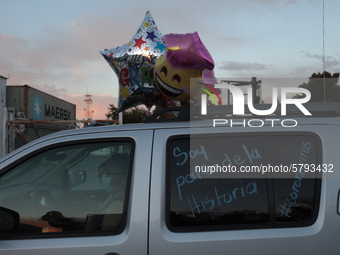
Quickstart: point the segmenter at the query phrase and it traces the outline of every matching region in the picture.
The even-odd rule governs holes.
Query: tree
[[[147,110],[139,107],[136,107],[123,111],[123,124],[134,123],[139,123],[143,122],[146,118],[148,113]],[[113,104],[109,104],[109,111],[106,115],[107,119],[119,120],[119,114],[118,110]]]
[[[324,102],[324,97],[326,100],[326,102],[340,102],[340,87],[338,84],[339,77],[339,73],[332,74],[326,71],[323,73],[313,73],[309,79],[308,83],[304,83],[298,86],[298,87],[307,89],[311,94],[311,98],[309,102]],[[296,94],[293,98],[304,98],[305,96],[300,94]]]
[[[105,114],[107,118],[107,119],[118,120],[119,118],[119,114],[118,110],[113,104],[109,104],[109,112],[106,114]]]

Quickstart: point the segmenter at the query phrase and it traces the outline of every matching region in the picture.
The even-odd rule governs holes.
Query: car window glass
[[[296,167],[297,172],[284,173],[286,178],[273,178],[273,186],[275,201],[275,206],[276,222],[300,222],[308,220],[312,216],[313,210],[313,206],[315,202],[315,196],[314,191],[317,184],[316,180],[322,171],[320,161],[318,154],[318,147],[314,137],[303,135],[297,136],[271,136],[266,138],[267,163],[273,165],[278,165],[278,161],[281,165]]]
[[[227,229],[262,228],[292,226],[290,225],[278,225],[284,222],[298,226],[311,224],[315,218],[320,194],[320,172],[299,172],[297,168],[299,163],[313,164],[317,165],[321,164],[320,142],[314,134],[296,133],[282,133],[277,135],[273,134],[246,134],[222,135],[216,134],[208,136],[185,136],[171,137],[168,142],[167,153],[167,224],[171,231],[189,231]],[[296,164],[295,172],[275,171],[283,166],[289,166]],[[264,166],[275,170],[263,172],[241,172],[241,170],[254,170]],[[222,171],[223,166],[235,166],[236,173]],[[221,170],[220,174],[208,172],[209,169],[214,171]]]
[[[123,141],[101,142],[94,142],[72,145],[64,145],[42,151],[6,172],[0,179],[0,203],[2,207],[15,211],[20,215],[20,223],[16,229],[11,232],[16,235],[68,233],[82,233],[111,231],[113,233],[117,233],[122,230],[126,209],[126,201],[132,164],[134,144],[130,141]],[[0,232],[3,236],[10,233]]]

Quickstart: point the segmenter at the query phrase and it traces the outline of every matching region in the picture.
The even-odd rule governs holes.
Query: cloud
[[[9,70],[13,68],[16,64],[16,56],[25,56],[26,54],[24,49],[28,44],[28,42],[22,38],[17,37],[13,35],[1,33],[0,36],[0,47],[1,57],[0,66],[0,70]]]
[[[12,47],[16,45],[20,45],[25,46],[29,43],[27,41],[23,39],[10,34],[2,33],[0,35],[0,45],[4,47]]]
[[[287,1],[288,0],[243,0],[246,2],[255,3],[266,4],[264,5],[270,4],[274,4]]]
[[[98,51],[107,48],[112,48],[130,41],[145,16],[139,12],[140,20],[124,19],[124,23],[119,16],[102,17],[83,14],[67,25],[57,27],[45,26],[42,32],[28,39],[8,34],[0,34],[0,50],[1,54],[0,65],[0,75],[11,76],[7,81],[7,85],[21,85],[25,84],[49,94],[77,105],[76,118],[84,119],[85,93],[93,91],[93,103],[91,107],[94,112],[93,119],[106,119],[105,113],[108,113],[109,104],[114,103],[117,107],[118,81],[116,75]]]
[[[222,66],[219,67],[219,69],[231,71],[248,71],[253,70],[258,71],[267,70],[268,68],[269,67],[263,64],[257,63],[238,62],[234,61],[224,61]]]
[[[116,46],[112,37],[119,38],[109,33],[103,33],[103,31],[109,31],[109,23],[117,24],[112,27],[118,27],[118,21],[110,21],[105,18],[99,18],[86,15],[82,15],[78,21],[71,22],[68,26],[53,28],[54,27],[45,28],[42,33],[32,39],[28,40],[7,34],[0,34],[0,50],[2,54],[0,64],[0,71],[7,73],[11,73],[11,78],[19,77],[25,80],[25,83],[32,83],[51,80],[67,81],[76,85],[76,81],[81,81],[88,80],[89,72],[95,64],[107,65],[103,58],[99,53],[100,49]],[[121,32],[117,30],[117,35]],[[126,38],[129,39],[132,35]],[[18,81],[14,80],[15,84]]]
[[[58,88],[54,85],[45,84],[42,86],[37,85],[38,89],[42,90],[43,91],[48,91],[48,93],[54,96],[62,98],[63,97],[67,95],[67,90],[64,88]]]
[[[292,4],[298,4],[298,1],[296,0],[288,0],[286,3],[287,5]]]
[[[298,0],[244,0],[244,2],[259,4],[268,5],[273,5],[282,3],[288,5],[293,4],[297,4],[299,3]]]
[[[331,68],[340,66],[340,61],[335,58],[332,56],[325,56],[325,68],[327,69],[331,69]],[[299,53],[303,54],[304,57],[317,60],[321,62],[323,62],[323,55],[313,54],[310,53],[306,51],[301,50]]]
[[[112,41],[108,39],[110,33],[103,33],[99,36],[101,29],[100,28],[109,29],[109,21],[104,18],[91,17],[84,15],[80,17],[78,22],[71,22],[69,26],[56,28],[50,27],[37,36],[28,40],[9,34],[0,34],[0,50],[1,54],[0,67],[0,71],[2,75],[10,76],[6,83],[10,85],[19,85],[26,84],[50,94],[59,97],[63,97],[68,94],[85,93],[88,88],[95,88],[98,93],[106,91],[115,84],[116,76],[99,52],[104,47],[105,43]],[[112,94],[119,90],[112,88]]]

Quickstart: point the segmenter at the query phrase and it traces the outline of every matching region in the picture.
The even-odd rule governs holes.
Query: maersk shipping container
[[[20,124],[15,126],[18,128],[28,137],[32,140],[45,135],[62,130],[76,128],[75,123],[50,123],[50,121],[57,121],[62,122],[76,119],[76,105],[26,85],[12,85],[6,87],[7,107],[12,107],[15,111],[16,120],[20,119],[24,119],[36,121],[46,121],[46,123]],[[15,148],[17,148],[28,142],[22,137],[16,134],[15,143]]]
[[[75,118],[76,106],[73,104],[66,101],[33,88],[27,85],[23,85],[21,86],[7,86],[7,106],[12,107],[17,111],[23,112],[26,118],[34,120],[74,120]]]

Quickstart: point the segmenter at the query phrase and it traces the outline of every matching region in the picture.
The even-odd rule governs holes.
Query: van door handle
[[[107,255],[120,255],[117,253],[106,253],[108,254],[104,254]]]

